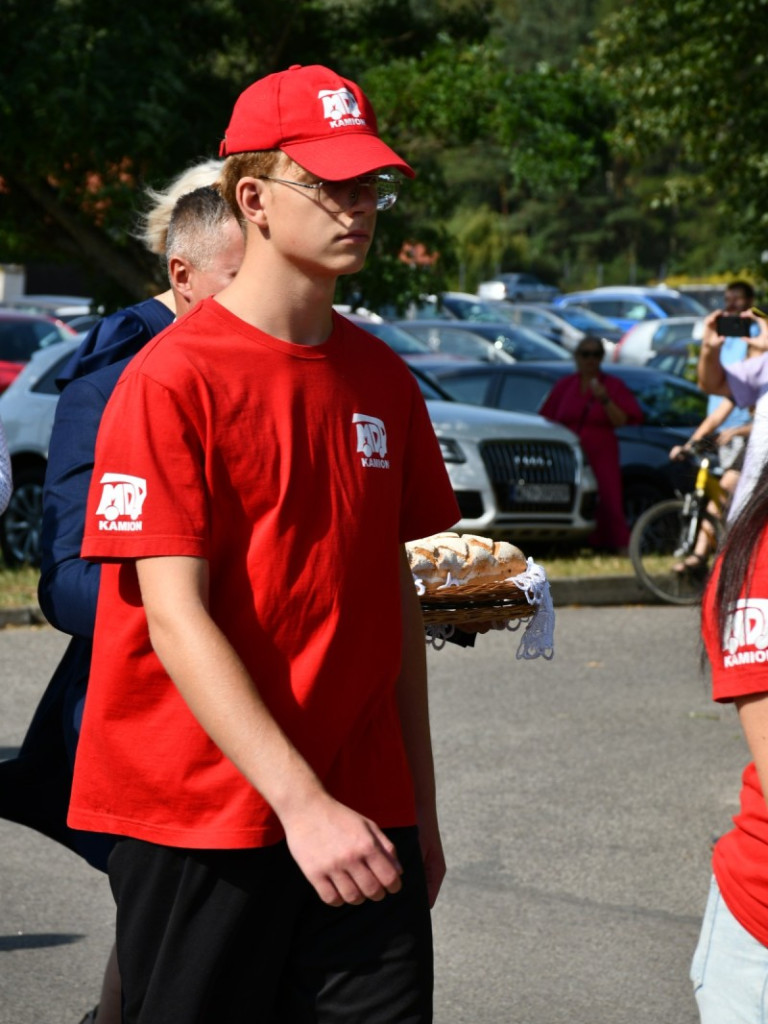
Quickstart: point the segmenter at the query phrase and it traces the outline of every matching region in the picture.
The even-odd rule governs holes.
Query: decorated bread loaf
[[[527,566],[525,557],[518,547],[510,543],[468,534],[449,533],[437,534],[407,543],[406,548],[412,573],[422,581],[427,591],[434,591],[450,582],[462,584],[506,579],[524,571]]]

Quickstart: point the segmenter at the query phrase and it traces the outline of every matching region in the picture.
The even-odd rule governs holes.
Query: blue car
[[[706,414],[707,398],[696,386],[681,378],[649,368],[610,363],[604,367],[605,372],[616,376],[629,387],[643,410],[644,422],[638,425],[626,425],[615,430],[619,443],[625,513],[630,526],[649,505],[688,489],[693,485],[695,470],[690,462],[671,462],[668,451],[675,445],[684,443]],[[537,413],[556,380],[574,371],[571,362],[530,361],[503,365],[459,365],[438,367],[433,373],[440,385],[454,400],[510,411]]]
[[[642,321],[669,317],[700,316],[706,315],[707,311],[699,302],[689,296],[670,288],[651,288],[636,286],[605,286],[586,291],[569,293],[556,297],[552,302],[553,307],[581,306],[606,318],[625,331]]]

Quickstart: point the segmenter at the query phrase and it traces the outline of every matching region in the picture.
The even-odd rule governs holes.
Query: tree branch
[[[86,222],[75,212],[67,208],[59,201],[55,191],[46,183],[22,178],[7,177],[3,178],[11,190],[19,190],[39,209],[55,222],[58,226],[74,243],[76,249],[85,263],[96,266],[139,301],[157,292],[157,284],[152,278],[151,274],[127,253],[116,249],[114,244],[95,226]]]

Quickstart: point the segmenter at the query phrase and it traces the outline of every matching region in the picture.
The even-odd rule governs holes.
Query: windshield
[[[408,332],[392,324],[377,322],[358,322],[359,326],[383,340],[391,348],[400,355],[418,354],[429,353],[430,349],[426,344]]]
[[[615,326],[612,321],[592,311],[578,305],[569,305],[562,307],[558,307],[554,312],[572,326],[584,331],[607,330],[614,330]]]
[[[517,361],[540,360],[566,360],[571,358],[570,354],[563,347],[540,334],[536,331],[523,326],[505,327],[498,331],[494,340],[500,347]]]
[[[429,351],[461,356],[472,360],[487,361],[509,361],[509,357],[504,354],[500,347],[496,348],[493,342],[489,341],[468,329],[466,330],[460,327],[437,325],[415,321],[411,329],[418,339],[425,341]]]
[[[21,363],[27,363],[35,351],[56,343],[74,337],[73,333],[53,321],[9,318],[0,318],[0,360]]]
[[[445,390],[427,373],[410,365],[410,369],[417,381],[423,398],[427,400],[454,401],[453,397]]]
[[[708,312],[699,302],[687,296],[668,296],[656,294],[653,297],[657,305],[669,316],[681,316],[704,315]]]
[[[499,316],[495,306],[481,299],[467,298],[444,295],[441,300],[444,308],[462,320],[482,322],[493,322],[498,320]]]

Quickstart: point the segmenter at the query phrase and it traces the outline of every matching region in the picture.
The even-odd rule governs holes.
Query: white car
[[[689,339],[699,342],[703,334],[703,317],[691,316],[680,316],[646,320],[637,323],[626,331],[614,349],[611,357],[613,362],[637,365],[644,365],[655,355],[675,342]]]
[[[415,370],[461,511],[461,518],[454,528],[460,531],[490,536],[509,535],[512,540],[571,541],[583,540],[593,529],[598,487],[593,472],[585,459],[576,435],[566,428],[537,415],[502,411],[455,402],[423,374]]]
[[[72,341],[61,342],[35,352],[32,358],[0,397],[0,415],[5,429],[12,468],[14,487],[8,507],[0,520],[0,544],[6,563],[10,565],[26,562],[39,565],[43,485],[53,421],[59,392],[55,381],[63,366],[82,341],[82,336],[74,336]]]
[[[492,534],[511,533],[514,539],[583,539],[593,528],[597,489],[593,472],[584,459],[578,440],[569,430],[535,415],[502,412],[453,402],[428,376],[411,367],[420,383],[463,517],[455,526],[465,532]],[[55,381],[64,365],[80,342],[80,338],[39,351],[0,398],[0,416],[5,426],[15,485],[7,511],[0,519],[0,542],[7,564],[39,564],[43,487],[51,432],[59,393]]]
[[[476,291],[480,297],[490,299],[502,299],[514,302],[518,301],[539,302],[545,303],[550,301],[561,291],[557,287],[547,284],[535,275],[530,273],[502,273],[490,281],[481,282]]]

